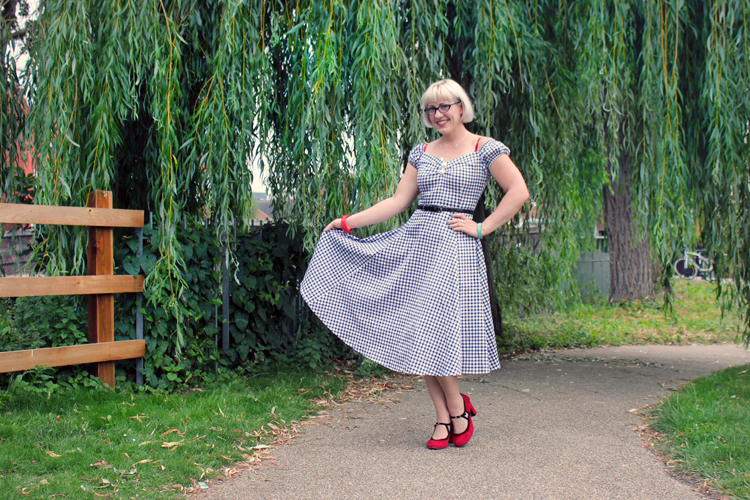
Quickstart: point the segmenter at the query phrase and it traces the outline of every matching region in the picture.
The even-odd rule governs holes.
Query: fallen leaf
[[[62,456],[55,453],[51,451],[47,451],[46,454],[53,458],[58,458]]]
[[[179,442],[164,442],[161,446],[161,447],[166,448],[172,448],[176,447],[181,446],[184,440],[180,440]]]
[[[89,465],[95,467],[100,467],[105,466],[108,464],[106,460],[100,460],[96,462]]]
[[[123,470],[119,470],[116,468],[113,469],[114,472],[126,475],[133,475],[137,473],[137,469],[135,468],[134,468],[129,471]]]
[[[277,426],[272,423],[267,423],[267,424],[274,432],[274,434],[282,432],[281,431],[281,429]]]
[[[146,441],[144,442],[143,442],[138,445],[139,447],[142,446],[149,444],[152,441]]]

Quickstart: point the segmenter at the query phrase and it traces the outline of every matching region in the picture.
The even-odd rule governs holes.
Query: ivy
[[[233,374],[266,370],[278,363],[304,363],[318,369],[325,367],[331,358],[348,356],[348,352],[338,340],[319,323],[299,299],[298,290],[309,256],[302,244],[301,233],[289,231],[287,223],[275,223],[253,228],[237,236],[233,252],[237,257],[236,265],[230,267],[230,301],[229,318],[230,348],[226,351],[221,350],[222,328],[222,287],[221,264],[225,256],[222,240],[214,229],[205,227],[205,223],[188,217],[176,229],[177,241],[186,266],[179,271],[187,286],[178,304],[180,312],[158,306],[145,290],[143,304],[137,304],[135,295],[121,295],[116,298],[116,340],[135,339],[135,311],[139,306],[143,312],[147,355],[144,364],[144,378],[149,386],[156,388],[183,387],[229,377]],[[159,258],[159,232],[147,225],[144,229],[144,253],[137,258],[138,238],[127,235],[116,254],[116,263],[121,270],[132,275],[152,273]],[[183,345],[181,355],[175,355],[178,340],[174,334],[180,320],[183,325]]]

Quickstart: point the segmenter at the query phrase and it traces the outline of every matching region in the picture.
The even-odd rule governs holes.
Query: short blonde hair
[[[464,111],[462,117],[462,123],[468,123],[474,120],[474,112],[472,104],[466,92],[458,83],[451,79],[445,79],[431,84],[424,93],[421,98],[421,106],[423,110],[428,103],[443,99],[458,101],[462,103]],[[421,114],[421,121],[427,128],[433,128],[429,118],[423,111]]]

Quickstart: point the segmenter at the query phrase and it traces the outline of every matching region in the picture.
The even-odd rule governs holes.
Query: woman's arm
[[[409,163],[398,185],[394,195],[382,201],[363,211],[348,217],[346,221],[348,228],[352,229],[382,222],[387,220],[402,212],[408,208],[416,197],[418,193],[417,176],[417,170]],[[337,218],[329,224],[325,229],[326,232],[333,228],[342,229],[341,219]]]
[[[482,235],[484,236],[493,232],[513,218],[523,205],[529,198],[529,193],[525,182],[520,172],[508,155],[502,154],[490,165],[490,173],[506,194],[491,215],[482,222]]]
[[[520,172],[507,154],[501,154],[490,166],[490,173],[504,191],[505,195],[494,211],[482,223],[482,237],[490,234],[509,221],[520,209],[530,196],[525,182]],[[478,238],[477,224],[465,215],[457,212],[449,222],[449,226],[453,229]]]

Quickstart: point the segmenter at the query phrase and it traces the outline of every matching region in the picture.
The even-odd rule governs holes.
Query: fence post
[[[89,343],[114,342],[114,294],[98,294],[89,296],[89,306],[88,339]],[[113,232],[111,227],[89,227],[87,270],[87,275],[113,275]],[[115,387],[115,361],[107,361],[97,363],[94,374],[111,387]],[[87,207],[113,209],[112,192],[103,191],[95,191],[89,194]]]
[[[136,295],[136,340],[143,340],[143,314],[142,310],[143,306],[143,293],[139,291]],[[137,358],[136,363],[136,385],[143,386],[143,376],[144,358]],[[137,258],[142,256],[143,252],[143,243],[144,239],[143,232],[143,227],[137,228],[136,233],[139,240],[139,246],[136,255]]]
[[[222,349],[225,353],[229,349],[230,339],[229,323],[230,305],[229,281],[230,277],[229,262],[228,234],[225,234],[223,238],[222,273]]]

